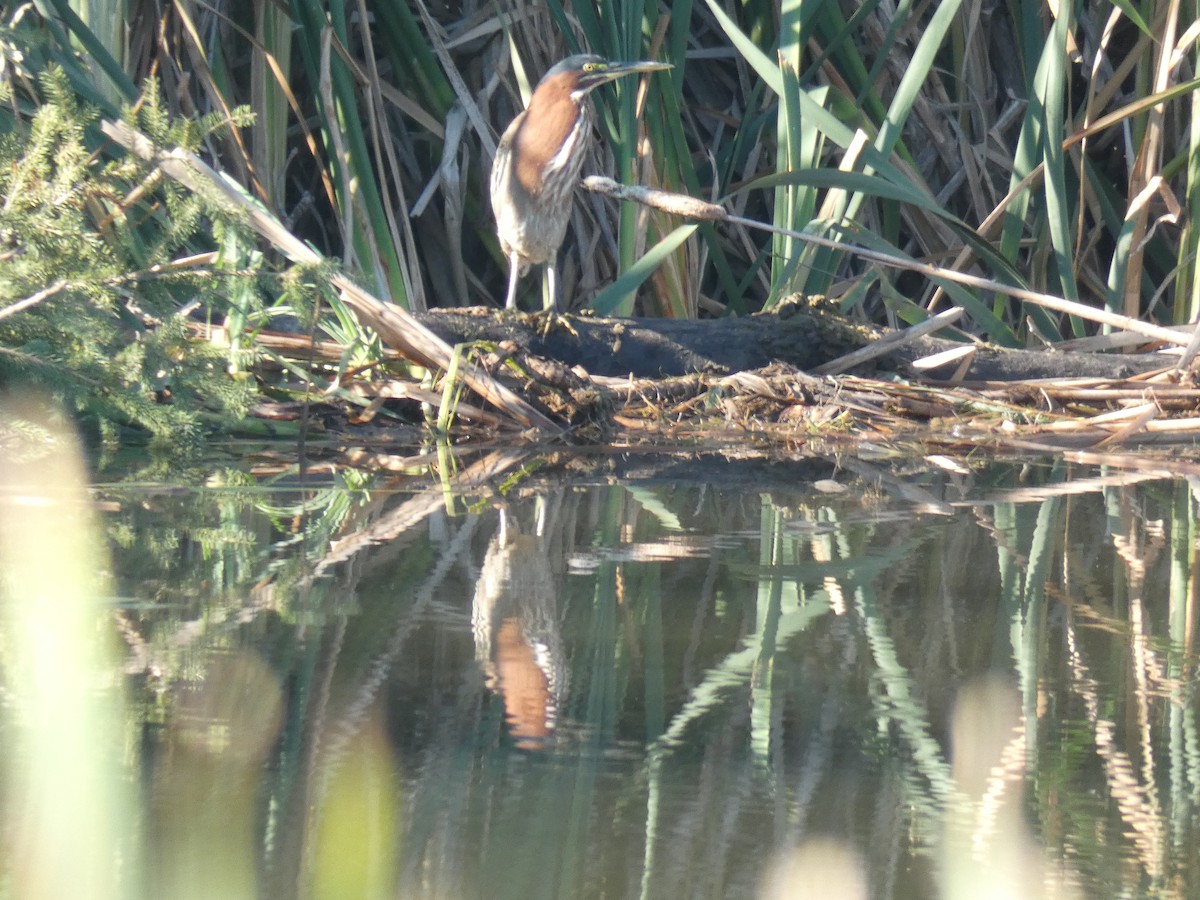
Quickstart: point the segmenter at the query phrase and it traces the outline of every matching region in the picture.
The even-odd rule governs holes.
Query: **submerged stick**
[[[123,122],[104,120],[99,127],[107,137],[136,155],[159,166],[162,171],[192,191],[216,190],[225,201],[241,209],[248,217],[251,227],[295,263],[307,265],[319,264],[324,261],[316,251],[290,233],[274,215],[253,201],[194,154],[179,148],[168,151],[160,150],[147,137]],[[335,272],[330,277],[345,303],[377,331],[385,342],[408,358],[423,366],[449,371],[455,350],[396,304],[385,302],[354,283],[347,275]],[[459,365],[464,381],[489,402],[525,426],[551,432],[562,431],[559,425],[475,364]]]
[[[685,195],[646,187],[621,185],[606,176],[590,176],[582,180],[586,189],[618,199],[636,202],[682,217],[707,221],[725,221],[793,238],[813,245],[850,252],[864,259],[921,274],[932,279],[942,279],[983,290],[997,292],[1061,313],[1072,315],[1169,344],[1187,346],[1193,338],[1190,331],[1185,333],[1048,294],[1006,284],[995,280],[892,255],[863,246],[784,228],[729,213],[722,206]]]

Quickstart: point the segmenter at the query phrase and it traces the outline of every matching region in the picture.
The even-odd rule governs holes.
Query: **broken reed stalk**
[[[143,159],[155,164],[166,174],[193,192],[216,191],[226,201],[245,212],[252,228],[295,263],[305,265],[319,264],[323,261],[318,253],[289,232],[276,217],[228,182],[193,153],[178,148],[168,151],[158,149],[149,138],[123,122],[104,120],[99,127],[108,138]],[[386,344],[422,366],[450,371],[454,349],[416,320],[404,309],[375,297],[341,273],[335,272],[329,277],[345,303],[378,332]],[[562,427],[491,376],[474,363],[459,366],[464,382],[489,402],[523,425],[547,432],[560,432]]]
[[[689,196],[647,187],[622,185],[607,177],[590,176],[583,179],[585,189],[618,199],[632,201],[681,217],[706,221],[725,221],[789,237],[822,247],[849,252],[867,260],[918,273],[933,279],[943,279],[982,290],[998,292],[1055,311],[1075,316],[1172,345],[1188,346],[1193,338],[1192,330],[1182,332],[1051,295],[1005,284],[995,280],[898,257],[855,244],[775,226],[730,213],[721,206]]]
[[[965,312],[961,307],[953,307],[937,314],[924,321],[899,331],[890,333],[856,350],[816,367],[812,372],[822,375],[831,375],[840,374],[848,370],[892,351],[923,336],[940,330],[958,321]]]

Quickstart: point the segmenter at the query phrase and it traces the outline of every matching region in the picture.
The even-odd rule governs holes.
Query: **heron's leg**
[[[556,267],[556,262],[552,259],[546,263],[545,293],[543,300],[544,311],[557,312],[558,308],[556,290],[557,286]]]
[[[520,263],[518,254],[514,251],[509,257],[510,267],[508,289],[505,306],[506,309],[512,309],[516,308],[516,296],[517,286],[520,275]]]
[[[540,322],[537,329],[543,338],[547,336],[553,327],[559,326],[564,327],[570,332],[578,337],[577,333],[570,323],[568,317],[559,313],[556,293],[557,289],[557,275],[555,261],[552,259],[546,263],[546,272],[544,285],[543,310],[535,315]]]

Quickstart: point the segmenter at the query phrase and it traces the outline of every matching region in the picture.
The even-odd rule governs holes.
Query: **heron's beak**
[[[669,70],[674,66],[662,62],[645,60],[629,62],[611,62],[606,64],[604,68],[587,73],[580,78],[588,91],[607,83],[628,75],[646,72]]]
[[[673,68],[672,64],[656,61],[647,60],[645,61],[623,62],[615,62],[609,63],[605,74],[614,78],[633,73],[668,70]]]

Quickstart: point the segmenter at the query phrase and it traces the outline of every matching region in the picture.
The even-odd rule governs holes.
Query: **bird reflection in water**
[[[518,749],[546,749],[553,740],[559,705],[566,692],[567,674],[556,604],[556,590],[544,533],[544,507],[539,499],[538,523],[534,534],[523,534],[509,510],[501,509],[498,532],[487,547],[473,601],[472,620],[477,660],[483,671],[487,687],[503,698],[508,728]]]

